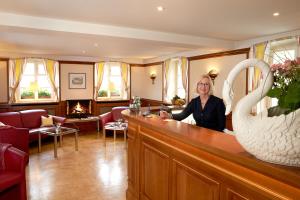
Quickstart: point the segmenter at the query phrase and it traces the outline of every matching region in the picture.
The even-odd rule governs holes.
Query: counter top
[[[141,124],[142,127],[148,128],[184,143],[218,156],[225,159],[261,173],[300,188],[300,168],[284,166],[268,163],[257,159],[246,151],[238,142],[235,137],[235,136],[212,130],[188,124],[178,121],[167,119],[169,120],[163,120],[158,116],[153,114],[147,117],[144,117],[140,114],[148,108],[144,108],[138,113],[134,113],[127,110],[122,111],[122,115],[130,122],[131,121]]]

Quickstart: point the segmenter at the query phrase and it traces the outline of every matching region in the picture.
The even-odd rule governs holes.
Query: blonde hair
[[[199,95],[198,88],[198,84],[202,79],[207,78],[209,81],[209,90],[208,94],[211,95],[213,95],[214,91],[214,88],[212,80],[208,74],[205,74],[201,75],[199,80],[196,85],[196,93],[198,93]]]

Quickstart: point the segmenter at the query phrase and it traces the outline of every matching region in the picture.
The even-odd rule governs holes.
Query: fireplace
[[[81,100],[81,99],[79,100],[67,100],[67,109],[66,107],[67,114],[67,118],[86,118],[92,115],[91,108],[92,100],[88,99]]]

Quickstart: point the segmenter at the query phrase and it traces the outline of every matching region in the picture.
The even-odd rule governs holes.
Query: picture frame
[[[68,74],[69,76],[69,89],[86,89],[86,73],[70,73]]]

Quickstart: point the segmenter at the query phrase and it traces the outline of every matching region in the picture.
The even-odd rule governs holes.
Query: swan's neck
[[[262,98],[266,96],[267,93],[272,86],[273,82],[273,75],[270,71],[269,65],[263,61],[255,59],[249,59],[242,62],[229,74],[228,81],[232,85],[233,81],[240,71],[249,67],[253,67],[254,66],[259,68],[262,72],[263,79],[260,84],[258,88],[257,88],[246,96],[241,99],[237,104],[235,108],[235,112],[236,117],[242,118],[246,117],[250,117],[252,106],[256,105]]]

